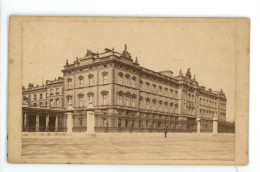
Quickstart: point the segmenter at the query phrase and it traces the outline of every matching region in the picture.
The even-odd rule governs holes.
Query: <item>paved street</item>
[[[187,133],[183,134],[169,133],[167,138],[164,137],[163,133],[158,134],[121,134],[115,134],[101,133],[103,134],[98,134],[94,137],[84,135],[64,136],[23,136],[22,143],[22,154],[23,158],[33,158],[42,159],[63,158],[61,159],[73,158],[77,159],[81,158],[92,159],[104,159],[127,160],[136,159],[159,160],[205,160],[203,159],[212,160],[234,160],[234,134],[221,134],[217,135],[203,134],[200,135]]]

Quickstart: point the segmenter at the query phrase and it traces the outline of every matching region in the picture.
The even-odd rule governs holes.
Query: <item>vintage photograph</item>
[[[44,163],[92,163],[137,164],[236,164],[237,129],[236,96],[237,54],[238,21],[242,20],[245,28],[249,27],[247,19],[224,18],[193,18],[77,18],[70,19],[55,17],[24,18],[20,24],[21,28],[20,49],[21,61],[20,110],[16,115],[20,122],[14,124],[19,128],[20,162],[31,163],[37,162]]]

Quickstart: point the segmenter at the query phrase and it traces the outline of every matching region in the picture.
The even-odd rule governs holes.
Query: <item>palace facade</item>
[[[187,69],[184,75],[181,70],[178,75],[174,76],[172,71],[165,71],[157,72],[140,66],[137,59],[133,60],[125,45],[125,50],[121,53],[106,48],[104,53],[94,53],[88,50],[85,56],[81,58],[76,58],[74,62],[69,63],[67,59],[65,66],[62,70],[63,76],[51,81],[46,81],[46,85],[36,86],[29,84],[28,88],[23,88],[24,105],[23,112],[23,131],[51,131],[66,131],[66,123],[67,119],[66,110],[70,104],[73,108],[73,132],[83,132],[87,130],[87,107],[90,103],[94,105],[95,123],[95,132],[159,132],[165,129],[174,132],[191,132],[196,131],[196,119],[200,118],[201,132],[211,132],[213,128],[213,118],[216,118],[223,125],[219,126],[219,132],[230,131],[234,131],[234,124],[226,123],[226,97],[223,91],[214,91],[201,86],[194,76],[192,77],[190,69]],[[51,124],[49,117],[54,116]]]

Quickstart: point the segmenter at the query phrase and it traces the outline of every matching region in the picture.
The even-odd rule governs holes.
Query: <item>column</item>
[[[197,133],[200,133],[200,118],[198,116],[196,120],[197,124]]]
[[[39,132],[39,114],[37,114],[36,117],[36,132]]]
[[[49,130],[49,114],[47,114],[46,117],[46,126],[45,131],[48,132]]]
[[[55,132],[58,132],[58,119],[59,121],[58,115],[56,115],[55,124]]]
[[[92,102],[90,102],[87,107],[87,128],[86,133],[90,134],[94,134],[95,132],[95,127],[94,129],[95,125],[94,110],[94,106]]]
[[[28,127],[27,129],[28,123],[27,125],[28,119],[27,120],[28,116],[25,112],[24,115],[24,127],[23,125],[24,129],[23,131],[26,132],[28,131]]]
[[[216,114],[215,115],[213,118],[213,134],[217,134],[218,132],[218,120]]]
[[[72,133],[73,123],[73,116],[72,118],[73,114],[73,110],[74,110],[72,106],[72,103],[69,103],[68,106],[66,114],[67,114],[67,133],[70,134]]]

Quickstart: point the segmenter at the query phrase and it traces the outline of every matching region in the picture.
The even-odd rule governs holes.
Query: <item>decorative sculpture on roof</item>
[[[127,45],[125,43],[125,49],[122,53],[122,56],[129,58],[131,58],[131,56],[129,52],[127,50]]]
[[[94,56],[96,54],[91,51],[92,50],[87,49],[87,53],[86,53],[85,57],[90,56]]]
[[[136,56],[135,64],[136,62],[138,65],[138,60]]]
[[[182,70],[180,68],[179,75],[179,76],[183,76]]]
[[[188,68],[186,73],[185,76],[190,79],[191,79],[191,75],[190,68]]]
[[[196,81],[196,75],[194,75],[193,80]]]

